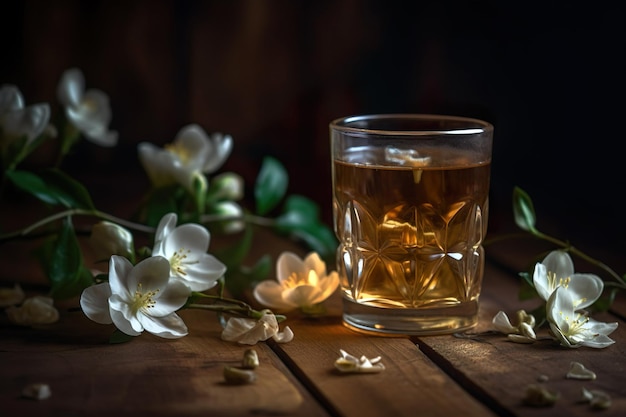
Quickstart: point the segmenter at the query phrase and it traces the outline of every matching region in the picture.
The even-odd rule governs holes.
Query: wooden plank
[[[79,312],[65,313],[60,323],[35,329],[15,328],[3,323],[0,344],[0,402],[3,415],[12,416],[103,416],[170,415],[174,416],[271,414],[307,416],[327,416],[328,414],[302,387],[270,349],[262,343],[255,346],[261,363],[257,370],[257,380],[253,384],[237,386],[225,384],[222,371],[225,365],[236,366],[240,364],[246,346],[225,342],[220,339],[220,329],[214,314],[195,310],[181,312],[191,331],[188,336],[175,340],[168,340],[144,334],[128,343],[113,345],[107,343],[112,328],[92,323]],[[21,391],[26,385],[38,382],[50,384],[52,397],[41,402],[20,398]]]
[[[294,340],[286,344],[270,344],[293,371],[313,393],[324,398],[333,414],[347,417],[386,416],[488,416],[494,414],[460,388],[456,383],[429,360],[409,338],[370,336],[352,331],[342,325],[340,315],[340,299],[337,293],[327,304],[329,314],[321,318],[289,318],[287,323],[295,333]],[[375,374],[342,374],[334,368],[334,362],[340,355],[340,348],[357,357],[364,355],[369,358],[380,356],[386,368],[383,372]]]
[[[503,335],[491,333],[491,320],[498,310],[503,310],[511,316],[520,308],[532,309],[538,305],[538,301],[521,303],[517,298],[518,286],[516,280],[506,278],[508,273],[488,266],[481,301],[479,326],[473,332],[475,337],[465,338],[446,336],[434,336],[414,339],[423,351],[440,366],[449,372],[469,391],[481,398],[502,415],[529,416],[552,416],[556,415],[583,416],[598,415],[588,405],[578,402],[582,395],[582,388],[603,390],[613,398],[613,406],[602,412],[602,416],[622,416],[626,414],[626,387],[623,382],[623,376],[626,371],[626,323],[621,321],[619,327],[611,336],[617,343],[605,349],[580,348],[569,349],[558,346],[555,342],[546,340],[529,345],[508,342]],[[559,399],[553,407],[537,408],[523,405],[526,387],[531,384],[538,384],[561,394]],[[580,362],[598,375],[595,381],[581,381],[564,378],[572,361]],[[601,321],[619,321],[616,317],[605,313],[592,316]],[[549,377],[546,382],[538,382],[542,375]]]

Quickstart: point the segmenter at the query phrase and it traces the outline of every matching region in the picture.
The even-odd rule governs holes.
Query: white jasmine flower
[[[138,145],[139,158],[152,183],[157,187],[177,183],[182,185],[192,192],[194,181],[202,181],[206,189],[206,178],[203,174],[211,174],[221,167],[230,154],[233,144],[232,137],[228,135],[214,134],[210,138],[202,128],[194,123],[181,128],[173,143],[161,148],[147,142],[143,142]]]
[[[226,326],[221,334],[221,338],[226,341],[236,342],[240,344],[253,345],[260,341],[265,341],[271,338],[280,343],[286,343],[292,340],[294,335],[291,329],[287,325],[283,332],[279,332],[279,327],[278,322],[275,316],[270,310],[267,309],[262,311],[262,315],[260,319],[244,318],[231,317],[227,322]]]
[[[117,132],[108,130],[112,115],[108,96],[102,91],[95,89],[85,90],[85,82],[83,74],[79,69],[73,68],[67,70],[63,73],[57,89],[58,100],[65,107],[65,114],[69,122],[92,142],[104,147],[111,147],[117,144],[118,136]]]
[[[54,302],[52,298],[44,296],[33,296],[35,297],[28,298],[19,306],[14,306],[8,307],[5,311],[10,321],[15,324],[26,326],[30,326],[40,324],[50,324],[59,320],[59,312],[54,306]]]
[[[547,318],[554,337],[559,341],[562,346],[573,348],[584,346],[595,348],[604,348],[616,342],[607,336],[614,331],[618,326],[618,322],[610,323],[605,323],[597,321],[589,317],[585,311],[576,311],[577,305],[572,297],[572,292],[559,285],[554,291],[548,300],[547,305]]]
[[[381,357],[380,356],[370,359],[364,356],[358,358],[341,349],[340,350],[341,355],[334,363],[336,369],[345,373],[375,373],[383,371],[385,368],[381,361]]]
[[[132,261],[134,258],[134,249],[133,236],[131,232],[125,228],[117,224],[105,221],[101,221],[93,226],[89,240],[90,245],[97,261],[108,260],[111,255],[118,255],[123,256]]]
[[[593,274],[588,274],[574,273],[573,261],[567,252],[557,250],[549,253],[542,262],[536,264],[533,276],[534,285],[541,298],[547,301],[550,296],[557,287],[565,287],[571,294],[575,309],[583,309],[593,304],[600,296],[603,290],[604,284],[601,278]]]
[[[190,223],[177,226],[177,214],[169,213],[162,218],[157,228],[152,255],[165,257],[170,263],[170,274],[172,278],[183,283],[193,291],[204,291],[213,287],[226,271],[226,266],[215,257],[207,253],[210,242],[210,232],[202,225]]]
[[[149,257],[133,266],[129,260],[114,254],[109,261],[109,281],[86,288],[81,295],[80,304],[83,311],[88,318],[100,324],[114,324],[122,332],[131,336],[137,336],[145,330],[162,338],[178,338],[186,335],[188,331],[184,322],[175,312],[185,304],[190,294],[189,288],[179,281],[170,281],[170,266],[168,260],[160,256]]]
[[[13,288],[0,288],[0,307],[7,307],[19,304],[25,299],[25,295],[20,285],[16,283]]]
[[[3,85],[0,89],[0,143],[3,149],[6,149],[10,143],[23,137],[26,137],[26,144],[33,142],[38,136],[42,134],[49,124],[50,114],[50,107],[46,102],[25,107],[23,96],[17,87],[13,85]]]
[[[289,252],[282,252],[277,261],[277,281],[271,280],[262,281],[254,289],[253,293],[256,300],[262,304],[278,311],[289,311],[298,308],[306,309],[324,301],[335,291],[339,284],[339,279],[337,271],[327,274],[325,263],[316,252],[311,252],[302,260],[296,254]]]

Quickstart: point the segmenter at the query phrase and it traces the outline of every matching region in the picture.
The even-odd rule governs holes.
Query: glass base
[[[343,303],[343,320],[345,326],[362,333],[378,335],[437,335],[461,332],[476,327],[478,320],[478,300],[457,305],[439,308],[410,309],[394,308],[383,308],[356,303],[344,298]]]

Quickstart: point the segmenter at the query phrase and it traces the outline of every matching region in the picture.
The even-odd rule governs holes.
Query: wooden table
[[[190,329],[190,335],[178,340],[164,340],[146,333],[125,344],[106,344],[112,328],[91,322],[80,311],[64,309],[58,323],[33,329],[11,326],[3,315],[0,321],[0,417],[85,416],[239,416],[252,415],[365,417],[370,416],[626,416],[626,304],[622,296],[615,302],[613,312],[594,315],[599,320],[621,322],[611,337],[618,342],[605,349],[565,349],[547,340],[529,345],[508,342],[504,335],[491,333],[491,319],[499,309],[511,315],[519,308],[531,309],[539,304],[537,300],[522,302],[518,300],[519,279],[516,275],[527,259],[506,245],[491,249],[481,299],[479,325],[471,334],[419,337],[381,337],[358,334],[341,325],[339,294],[327,301],[328,315],[315,319],[290,314],[286,323],[296,334],[290,343],[263,342],[254,346],[260,358],[256,382],[248,385],[231,385],[224,383],[223,368],[228,365],[238,365],[247,347],[220,340],[221,328],[214,314],[196,310],[181,311],[181,315]],[[386,369],[379,374],[341,374],[332,366],[340,354],[340,348],[356,356],[381,357]],[[522,402],[529,384],[539,384],[561,394],[553,407],[531,407]],[[605,391],[614,401],[609,409],[598,411],[579,401],[583,387]],[[22,398],[21,391],[26,385],[37,382],[49,384],[52,394],[49,399],[39,401]],[[583,381],[564,378],[572,361],[578,361],[597,374],[597,380]]]

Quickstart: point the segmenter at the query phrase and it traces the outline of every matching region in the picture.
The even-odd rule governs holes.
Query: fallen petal
[[[570,379],[589,380],[596,380],[596,374],[592,371],[588,369],[582,364],[574,361],[570,363],[570,368],[566,376],[566,377]]]
[[[37,400],[43,400],[48,398],[51,396],[51,392],[50,388],[48,384],[40,383],[36,383],[26,386],[22,391],[22,396],[26,398]]]
[[[379,356],[372,359],[371,360],[364,356],[358,358],[341,349],[340,350],[341,357],[336,360],[334,364],[336,369],[345,373],[375,373],[383,371],[385,368],[381,361],[381,357]]]
[[[610,396],[606,392],[599,390],[588,390],[584,387],[582,390],[582,402],[588,402],[593,409],[607,409],[612,405],[612,401]]]
[[[507,339],[513,342],[523,344],[530,344],[534,343],[536,339],[531,338],[523,335],[515,334],[507,334]]]

